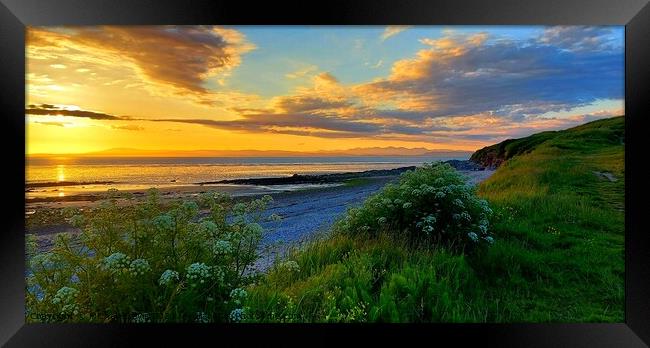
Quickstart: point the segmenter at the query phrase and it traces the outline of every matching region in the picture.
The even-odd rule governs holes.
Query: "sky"
[[[26,36],[26,153],[72,154],[123,148],[164,151],[185,150],[266,150],[314,151],[377,147],[400,147],[472,151],[494,143],[547,130],[563,129],[597,119],[624,114],[624,26],[607,26],[271,26],[90,26],[82,27],[29,27]]]

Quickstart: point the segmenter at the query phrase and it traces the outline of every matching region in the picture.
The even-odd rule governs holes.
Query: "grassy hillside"
[[[507,160],[518,155],[529,153],[534,150],[540,145],[549,141],[554,142],[568,136],[568,142],[563,145],[559,143],[555,143],[555,147],[570,146],[577,143],[578,139],[586,140],[597,145],[616,144],[621,143],[624,136],[623,116],[600,120],[562,131],[550,131],[538,133],[524,138],[506,140],[500,143],[485,147],[475,152],[469,159],[488,167],[497,167],[502,163]]]
[[[492,246],[472,252],[459,252],[448,244],[415,242],[404,233],[408,228],[403,225],[379,227],[359,228],[353,223],[339,223],[330,237],[297,252],[249,290],[246,306],[248,319],[254,321],[308,322],[329,321],[365,321],[418,322],[422,321],[467,322],[619,322],[623,320],[624,298],[624,117],[617,117],[593,122],[564,131],[540,133],[527,138],[512,140],[478,151],[472,158],[486,158],[489,152],[504,162],[494,175],[477,188],[478,195],[487,200],[494,213],[490,219],[489,230],[495,240]],[[360,210],[351,212],[352,220],[380,220],[386,213],[367,202]],[[399,185],[380,192],[374,202],[384,201],[400,190],[410,190],[410,186]],[[439,173],[429,172],[420,176],[430,184]]]

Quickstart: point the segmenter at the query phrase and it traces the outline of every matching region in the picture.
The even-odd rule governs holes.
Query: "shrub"
[[[257,257],[257,249],[263,230],[258,223],[266,206],[271,200],[269,196],[246,203],[235,203],[227,196],[216,194],[204,194],[198,199],[199,204],[193,201],[180,201],[164,204],[160,201],[158,191],[150,191],[145,202],[119,206],[115,198],[119,195],[112,190],[105,201],[88,216],[72,215],[68,219],[83,230],[78,239],[64,234],[57,236],[54,248],[45,254],[30,249],[28,260],[27,320],[31,322],[214,322],[242,319],[241,302],[246,295],[241,289],[255,279],[249,268]],[[207,217],[199,217],[199,206],[210,210]]]
[[[446,246],[471,252],[481,245],[493,244],[494,240],[488,231],[489,219],[492,213],[487,201],[477,197],[473,186],[468,185],[465,178],[447,163],[432,163],[403,174],[398,183],[387,185],[383,190],[366,200],[362,207],[350,210],[346,218],[340,221],[336,229],[353,234],[366,233],[376,236],[379,232],[384,231],[406,239],[412,242]]]

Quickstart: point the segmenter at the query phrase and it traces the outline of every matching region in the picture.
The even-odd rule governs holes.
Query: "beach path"
[[[283,219],[278,222],[266,222],[261,225],[266,229],[260,246],[261,256],[254,265],[254,269],[263,272],[273,265],[276,259],[282,259],[290,248],[298,246],[328,232],[333,223],[343,215],[348,208],[361,205],[370,195],[377,192],[388,183],[398,179],[399,176],[375,177],[367,179],[363,183],[355,185],[345,185],[323,189],[313,189],[302,191],[283,193],[273,195],[274,201],[269,207],[267,214],[279,214]],[[488,178],[494,171],[490,170],[482,171],[460,171],[468,177],[468,183],[476,184]]]

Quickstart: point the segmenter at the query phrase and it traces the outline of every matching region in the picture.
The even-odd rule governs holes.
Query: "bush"
[[[244,307],[248,310],[247,322],[469,322],[484,321],[490,309],[471,262],[481,260],[483,255],[475,253],[494,242],[488,230],[488,220],[492,213],[486,202],[475,195],[474,190],[456,170],[447,164],[434,163],[403,174],[397,184],[389,185],[371,197],[359,208],[350,210],[327,238],[315,241],[291,254],[288,261],[274,266],[266,277],[250,290]],[[473,257],[466,257],[462,252],[471,253]]]
[[[493,244],[494,240],[488,231],[489,219],[492,213],[487,201],[477,197],[473,186],[466,184],[466,179],[447,163],[432,163],[404,173],[397,184],[389,184],[382,191],[366,200],[362,207],[349,210],[347,217],[338,223],[337,229],[351,234],[367,233],[375,236],[382,231],[402,237],[414,243],[440,245],[468,252],[475,250],[481,245]]]
[[[263,230],[259,224],[265,207],[272,199],[268,196],[246,203],[234,203],[228,196],[210,193],[202,195],[197,201],[179,201],[163,205],[156,190],[152,190],[146,202],[125,205],[117,203],[115,192],[88,216],[76,215],[69,217],[69,221],[83,230],[77,239],[65,234],[58,235],[54,248],[45,254],[31,250],[28,258],[27,321],[34,322],[215,322],[232,320],[239,321],[244,314],[240,305],[246,293],[242,288],[254,280],[250,267],[257,258],[257,249]],[[199,216],[200,206],[209,210],[207,218]]]

